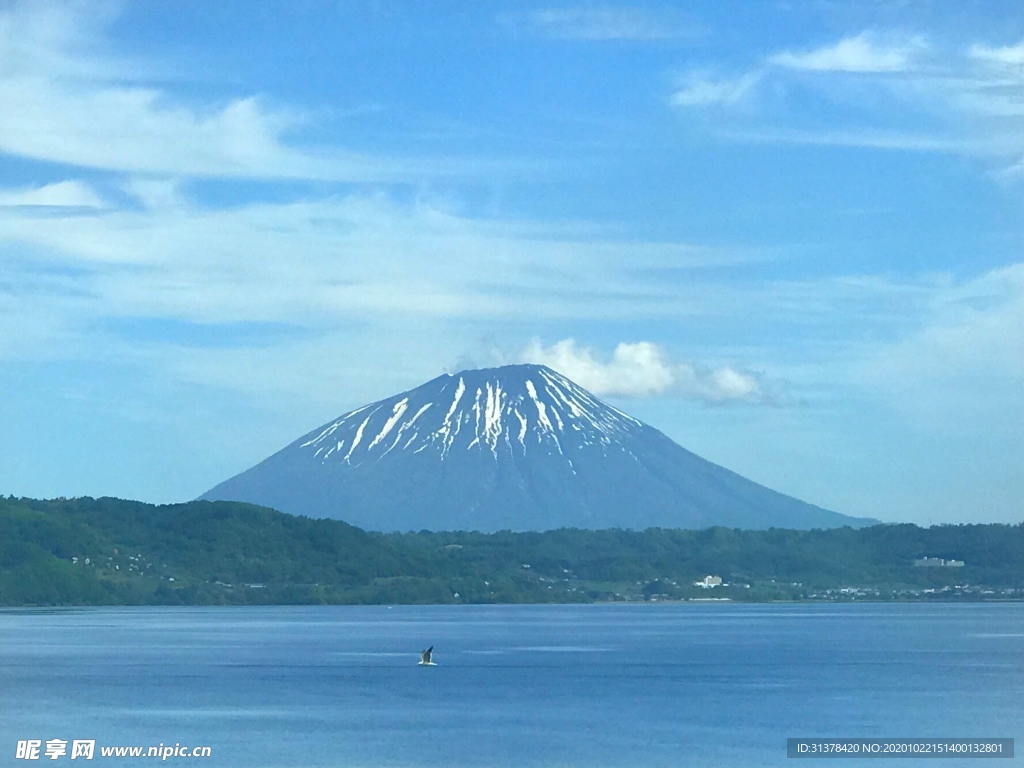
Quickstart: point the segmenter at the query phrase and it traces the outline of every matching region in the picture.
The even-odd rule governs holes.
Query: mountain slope
[[[443,375],[412,390],[358,409],[308,434],[262,462],[206,492],[201,499],[245,501],[307,516],[336,518],[370,530],[547,530],[555,528],[703,528],[715,525],[755,529],[772,527],[803,528],[863,525],[875,522],[839,515],[767,489],[682,448],[655,429],[611,407],[561,375],[544,366],[520,365]]]

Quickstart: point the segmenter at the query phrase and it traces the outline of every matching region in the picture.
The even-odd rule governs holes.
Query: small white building
[[[702,581],[694,582],[694,586],[705,588],[712,588],[721,585],[722,581],[721,577],[713,575],[706,575]]]
[[[933,557],[925,557],[916,559],[913,566],[920,567],[963,567],[965,563],[961,560],[937,558]]]

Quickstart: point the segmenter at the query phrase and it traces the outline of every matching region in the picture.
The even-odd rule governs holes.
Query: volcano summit
[[[860,526],[877,522],[833,513],[768,489],[689,452],[657,430],[608,405],[553,370],[538,365],[514,365],[441,376],[405,393],[359,408],[311,432],[255,466],[205,492],[201,499],[251,502],[294,514],[340,519],[364,529],[382,531],[436,530],[523,531],[562,528],[703,528],[717,525],[749,529]]]

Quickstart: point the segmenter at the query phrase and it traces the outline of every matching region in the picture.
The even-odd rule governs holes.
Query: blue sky
[[[1021,521],[1024,492],[1024,9],[1019,2],[738,1],[719,3],[415,3],[351,2],[0,3],[0,492],[31,496],[113,495],[157,502],[188,500],[339,414],[457,368],[516,362],[547,363],[699,454],[779,490],[843,513],[919,523]]]

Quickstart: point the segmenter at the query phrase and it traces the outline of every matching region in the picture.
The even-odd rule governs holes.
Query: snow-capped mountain
[[[842,516],[775,492],[690,453],[653,428],[608,405],[544,365],[516,365],[444,375],[402,394],[359,408],[311,432],[254,467],[216,486],[200,498],[246,501],[296,514],[341,519],[367,530],[545,530],[557,528],[701,528],[716,525],[745,528],[803,528],[869,524],[875,521]]]

